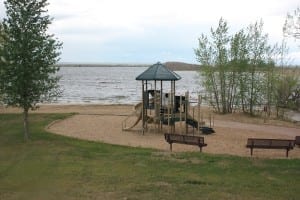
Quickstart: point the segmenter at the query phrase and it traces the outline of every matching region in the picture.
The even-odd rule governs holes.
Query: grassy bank
[[[32,141],[23,144],[22,137],[22,124],[21,115],[15,114],[1,114],[0,119],[0,199],[111,199],[297,199],[300,195],[300,159],[286,159],[270,160],[245,158],[230,156],[219,156],[202,153],[179,153],[173,154],[150,149],[132,148],[77,140],[51,134],[44,131],[44,127],[52,121],[69,116],[64,114],[38,114],[30,116],[31,123]]]

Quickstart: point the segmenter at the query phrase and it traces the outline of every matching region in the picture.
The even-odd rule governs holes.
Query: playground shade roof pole
[[[177,74],[169,69],[164,65],[159,62],[151,66],[146,70],[138,76],[137,75],[136,80],[151,80],[168,81],[176,81],[181,79],[181,77]]]

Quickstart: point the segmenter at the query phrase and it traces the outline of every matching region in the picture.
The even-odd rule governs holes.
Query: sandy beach
[[[122,131],[122,123],[127,117],[133,113],[133,105],[84,105],[43,105],[37,110],[31,112],[36,113],[77,113],[70,118],[60,121],[54,122],[46,127],[47,130],[53,133],[87,140],[98,141],[111,144],[150,148],[157,149],[168,152],[169,150],[169,145],[164,139],[163,133],[168,131],[168,127],[164,127],[162,131],[158,132],[154,125],[149,125],[148,130],[143,136],[141,129],[141,122],[132,131]],[[238,115],[234,117],[230,116],[214,115],[214,127],[216,133],[209,135],[203,135],[208,146],[202,149],[204,153],[234,155],[250,157],[250,150],[245,147],[248,138],[262,138],[295,139],[295,135],[300,135],[300,127],[291,123],[283,122],[274,122],[269,120],[265,123],[261,120],[256,121],[251,118],[251,123],[247,123],[247,117],[242,117]],[[286,151],[282,149],[277,150],[267,149],[254,149],[253,157],[266,158],[285,158]],[[199,151],[199,148],[195,146],[179,144],[173,144],[173,152],[194,151]],[[289,152],[289,158],[300,158],[300,148],[296,146],[294,149]],[[0,113],[14,113],[21,111],[15,108],[8,108],[0,107]],[[176,133],[184,133],[184,124],[176,123]],[[129,124],[136,120],[133,115],[130,119]],[[193,134],[193,129],[189,127],[189,134]],[[208,119],[204,116],[204,120],[208,123]]]

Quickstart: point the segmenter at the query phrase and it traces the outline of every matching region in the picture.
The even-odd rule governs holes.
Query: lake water
[[[59,73],[62,77],[59,83],[63,92],[61,97],[59,97],[55,103],[64,104],[134,104],[141,101],[142,86],[141,81],[137,81],[134,79],[148,68],[146,67],[61,67]],[[191,98],[197,98],[198,93],[204,91],[199,85],[199,80],[198,73],[194,71],[175,71],[183,78],[176,82],[176,95],[184,95],[186,91],[189,91]],[[164,82],[164,87],[163,85],[164,92],[170,91],[170,82]],[[148,88],[154,87],[154,85],[149,84]]]

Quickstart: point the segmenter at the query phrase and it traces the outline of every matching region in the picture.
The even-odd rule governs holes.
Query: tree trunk
[[[28,116],[28,109],[24,109],[23,114],[23,120],[24,136],[24,140],[25,142],[29,140],[29,131]]]
[[[253,115],[254,115],[254,110],[253,112],[254,104],[254,88],[255,82],[254,84],[255,78],[255,68],[253,65],[251,75],[251,81],[250,96],[250,103],[249,101],[250,105],[249,104],[250,108],[250,114]]]

